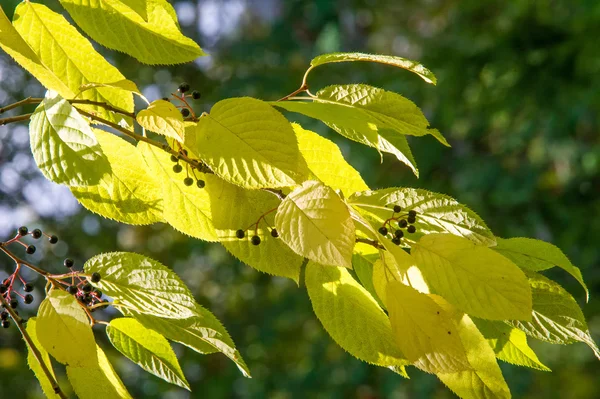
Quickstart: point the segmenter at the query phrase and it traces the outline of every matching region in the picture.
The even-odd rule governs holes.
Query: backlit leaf
[[[52,399],[61,398],[55,393],[50,381],[44,372],[40,364],[34,355],[32,351],[28,345],[27,358],[27,362],[30,368],[34,373],[37,379],[40,383],[42,389],[47,398]],[[40,343],[37,337],[36,317],[28,318],[26,330],[34,346],[37,348],[46,367],[49,371],[52,377],[56,380],[56,377],[48,353]]]
[[[173,104],[168,101],[162,100],[155,100],[145,109],[140,111],[137,115],[136,120],[142,127],[153,132],[172,138],[180,142],[183,142],[185,128],[182,114]]]

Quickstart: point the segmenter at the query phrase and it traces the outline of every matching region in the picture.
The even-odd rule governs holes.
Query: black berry
[[[386,227],[382,226],[383,227],[380,227],[378,231],[379,231],[380,234],[384,235],[384,236],[388,234],[388,231]]]
[[[10,307],[14,309],[17,308],[18,304],[18,301],[15,299],[11,299],[10,303]]]
[[[170,160],[173,162],[178,162],[178,157],[174,155],[171,155]]]
[[[184,109],[181,109],[181,113],[183,117],[188,117],[190,114],[190,110],[186,108],[182,108]]]
[[[252,244],[256,246],[260,244],[261,242],[261,240],[259,236],[256,235],[251,238],[251,240]]]
[[[3,311],[0,313],[0,317],[3,321],[4,320],[8,319],[9,315],[9,313],[5,311]]]
[[[181,165],[177,164],[173,166],[173,172],[178,173],[180,173],[183,169],[183,167]]]
[[[92,288],[91,284],[87,283],[82,286],[82,291],[86,293],[87,293],[91,292],[93,287]]]
[[[96,272],[94,272],[93,274],[92,272],[91,280],[93,283],[97,283],[101,280],[101,276],[100,273]]]
[[[74,261],[72,259],[68,258],[64,260],[64,266],[68,268],[72,268],[74,265]]]
[[[76,295],[78,291],[78,288],[76,286],[72,285],[72,286],[67,287],[67,292],[72,295]]]
[[[58,241],[58,237],[55,235],[51,235],[53,236],[50,236],[48,240],[49,240],[50,244],[56,244]]]
[[[33,245],[29,245],[26,249],[26,253],[29,254],[34,254],[36,250],[36,247]]]
[[[26,296],[25,294],[24,300],[25,304],[30,304],[32,303],[34,299],[32,295],[31,294],[27,294]]]
[[[415,217],[417,216],[417,212],[413,210],[411,210],[408,212],[408,216],[411,217]]]
[[[240,229],[236,231],[236,237],[240,239],[244,238],[245,236],[245,231]]]
[[[97,298],[101,298],[103,294],[100,290],[94,289],[93,292]]]
[[[26,283],[23,287],[23,290],[26,292],[31,292],[33,291],[33,287],[30,283]]]
[[[408,224],[407,220],[405,219],[403,219],[399,221],[398,224],[400,228],[406,228]]]
[[[414,224],[416,222],[416,218],[411,216],[409,216],[408,219],[407,218],[409,224]]]
[[[271,236],[275,238],[279,237],[279,233],[278,232],[276,229],[272,229],[271,232]]]
[[[163,97],[162,100],[165,101],[169,101],[169,98],[167,97]]]
[[[39,229],[34,229],[32,232],[32,237],[35,239],[39,239],[42,235],[42,231]]]
[[[394,233],[395,237],[400,238],[401,238],[405,235],[404,234],[402,230],[396,230]]]
[[[186,177],[183,182],[186,186],[190,186],[193,185],[194,181],[191,177]]]
[[[2,294],[6,293],[8,289],[7,286],[3,285],[0,285],[0,294]]]
[[[201,98],[201,93],[198,91],[193,91],[192,94],[192,98],[195,100],[197,100]]]
[[[196,183],[197,187],[200,188],[204,188],[205,186],[205,181],[203,180],[198,180]]]
[[[396,214],[397,213],[401,212],[402,208],[398,205],[394,205],[393,210]]]
[[[184,82],[179,85],[178,90],[182,93],[184,93],[190,90],[190,86],[189,84]]]
[[[10,322],[7,320],[3,320],[2,323],[2,327],[5,328],[9,328],[10,326]]]
[[[396,237],[395,237],[391,240],[395,245],[399,245],[401,241],[400,238]]]
[[[416,230],[415,226],[411,225],[412,226],[408,226],[407,231],[409,233],[415,233],[416,231]]]
[[[23,236],[27,235],[28,232],[28,228],[26,226],[22,226],[18,228],[18,234],[21,236]]]

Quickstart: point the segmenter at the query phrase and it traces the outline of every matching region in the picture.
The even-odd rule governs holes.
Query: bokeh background
[[[418,180],[394,158],[385,155],[382,165],[376,151],[349,142],[327,130],[322,124],[290,114],[292,118],[337,142],[371,187],[412,186],[447,193],[477,211],[499,237],[528,236],[551,241],[563,249],[583,273],[592,294],[586,305],[583,291],[572,278],[558,271],[549,272],[581,302],[595,340],[600,341],[600,58],[597,51],[600,34],[600,3],[593,1],[551,0],[479,1],[471,0],[383,1],[200,0],[174,2],[183,31],[211,54],[190,64],[165,67],[147,67],[124,55],[97,48],[152,100],[165,96],[185,80],[203,93],[197,111],[208,111],[213,103],[227,97],[248,96],[274,100],[296,89],[311,58],[323,52],[358,51],[397,55],[421,61],[438,76],[438,86],[431,86],[407,71],[365,63],[326,65],[312,72],[309,82],[313,91],[328,84],[366,83],[401,93],[421,106],[430,120],[448,139],[453,148],[445,148],[429,137],[410,140],[422,176]],[[82,209],[66,189],[46,181],[35,167],[29,148],[26,124],[0,127],[0,235],[7,238],[22,224],[59,234],[62,243],[53,247],[41,246],[33,258],[45,269],[60,271],[63,257],[70,256],[80,265],[96,253],[121,250],[140,252],[171,266],[189,284],[199,302],[215,313],[228,329],[253,372],[254,379],[244,379],[231,361],[219,354],[205,356],[174,346],[195,393],[177,389],[146,373],[111,349],[101,327],[95,333],[135,398],[448,398],[454,396],[433,377],[412,369],[408,381],[385,369],[370,366],[349,356],[330,339],[314,316],[305,290],[288,280],[264,275],[235,260],[220,246],[189,239],[165,225],[132,227],[105,220]],[[600,398],[600,363],[583,343],[562,347],[530,342],[553,372],[546,373],[500,364],[516,398]],[[37,398],[42,396],[24,360],[24,345],[15,328],[0,332],[0,384],[2,397]],[[7,104],[28,96],[43,96],[41,85],[0,52],[0,104]],[[1,0],[2,8],[11,16],[17,0]],[[12,266],[7,258],[0,258],[0,279]],[[36,281],[36,297],[41,297],[42,281]],[[60,11],[55,0],[43,2]]]

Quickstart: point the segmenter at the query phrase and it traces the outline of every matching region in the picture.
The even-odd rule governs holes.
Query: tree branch
[[[71,104],[75,104],[92,105],[99,106],[107,110],[127,116],[135,119],[135,113],[126,111],[108,104],[109,103],[95,101],[84,99],[72,99],[68,100]],[[77,109],[82,111],[79,108]]]
[[[18,107],[22,105],[31,104],[35,104],[39,103],[44,99],[40,98],[36,98],[28,97],[28,98],[21,100],[7,106],[0,108],[0,114],[4,113],[5,112]]]
[[[375,240],[365,239],[367,238],[362,238],[358,237],[360,238],[356,238],[356,242],[371,245],[378,249],[384,249],[385,251],[385,247],[383,245],[379,244],[379,242]]]
[[[13,117],[4,118],[0,119],[0,126],[12,123],[24,121],[29,120],[32,114],[30,113],[31,114],[26,114]]]

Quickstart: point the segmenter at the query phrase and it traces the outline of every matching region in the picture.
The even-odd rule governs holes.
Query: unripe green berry
[[[101,280],[101,276],[100,273],[96,272],[94,272],[93,274],[92,272],[91,280],[93,283],[97,283]]]
[[[32,303],[34,299],[32,295],[31,294],[27,294],[26,296],[25,294],[24,300],[25,304],[30,304]]]
[[[415,226],[411,225],[412,226],[408,226],[407,231],[409,233],[415,233],[416,231],[416,230]]]
[[[182,172],[183,168],[180,164],[175,164],[177,165],[174,165],[172,169],[174,173],[178,173]]]
[[[183,108],[182,110],[181,108],[181,113],[184,118],[189,116],[190,114],[190,110],[187,108]]]
[[[241,239],[245,237],[245,233],[244,230],[240,229],[236,231],[236,237],[239,239]]]
[[[50,236],[48,240],[50,243],[51,244],[56,244],[58,241],[58,237],[55,235],[51,235],[53,236]]]
[[[378,230],[380,234],[384,235],[384,236],[388,234],[388,231],[386,227],[384,226],[383,226],[378,229]]]
[[[398,213],[401,212],[402,208],[398,205],[394,205],[393,209],[394,213]]]
[[[205,182],[204,180],[198,180],[196,184],[198,188],[204,188],[206,183]]]
[[[26,253],[29,254],[34,254],[36,250],[36,247],[33,245],[29,245],[26,249]]]
[[[42,231],[39,229],[34,229],[32,232],[32,237],[35,239],[39,239],[42,235]]]
[[[32,292],[34,288],[30,283],[26,283],[23,287],[23,290],[26,292]]]
[[[190,186],[193,185],[194,181],[191,177],[186,177],[183,182],[186,186]]]
[[[259,236],[256,235],[251,238],[251,240],[252,244],[256,246],[260,244],[261,242],[261,240]]]
[[[68,268],[72,268],[74,265],[74,261],[70,258],[68,258],[64,260],[64,266]]]
[[[27,235],[28,232],[28,228],[26,226],[22,226],[18,228],[18,234],[21,236],[23,236]]]

